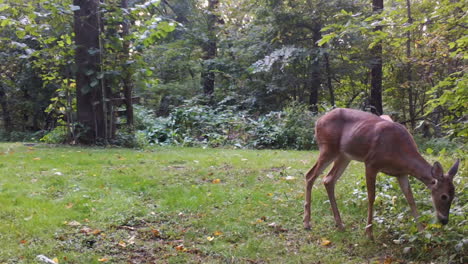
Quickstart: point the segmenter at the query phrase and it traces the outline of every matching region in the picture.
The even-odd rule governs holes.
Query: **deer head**
[[[453,178],[457,172],[459,164],[459,160],[458,159],[450,169],[447,174],[444,174],[442,166],[439,162],[435,162],[433,166],[431,171],[433,179],[431,183],[432,200],[436,211],[436,216],[440,223],[444,225],[448,223],[449,219],[449,212],[452,201],[454,199],[455,189],[453,183]]]

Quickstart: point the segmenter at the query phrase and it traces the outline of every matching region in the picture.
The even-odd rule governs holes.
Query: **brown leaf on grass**
[[[212,234],[215,236],[220,236],[224,233],[220,231],[216,231]]]
[[[109,261],[109,259],[104,257],[105,258],[100,258],[99,257],[98,262],[105,262]]]
[[[33,160],[41,160],[41,158],[40,157],[37,157],[33,158]]]
[[[383,260],[383,264],[392,264],[393,262],[393,258],[388,256],[386,256],[384,262]]]
[[[88,227],[83,227],[81,230],[80,228],[80,232],[85,234],[88,235],[92,233],[93,231],[94,230]]]
[[[67,209],[71,209],[74,205],[73,203],[69,203],[65,206]]]
[[[25,244],[29,242],[26,240],[20,240],[20,244]]]
[[[178,251],[182,252],[186,252],[188,250],[183,246],[185,245],[181,244],[177,246],[174,248]]]
[[[98,229],[94,229],[87,227],[82,227],[84,228],[80,229],[80,232],[85,234],[88,235],[97,235],[101,233],[102,231]]]
[[[154,237],[160,237],[161,235],[159,230],[155,229],[151,229],[151,233],[152,233]]]

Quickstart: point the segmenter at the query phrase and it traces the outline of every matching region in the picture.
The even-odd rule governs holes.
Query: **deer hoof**
[[[340,231],[345,231],[345,228],[343,224],[339,224],[341,225],[337,225],[337,229]]]
[[[307,230],[311,230],[311,226],[310,223],[304,223],[304,229]]]

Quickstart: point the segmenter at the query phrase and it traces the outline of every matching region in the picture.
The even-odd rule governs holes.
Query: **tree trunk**
[[[215,27],[216,25],[217,17],[214,13],[216,10],[220,0],[209,0],[208,3],[207,28],[207,36],[208,38],[206,42],[202,44],[202,48],[203,52],[202,59],[203,60],[202,65],[203,69],[201,73],[201,79],[204,95],[209,97],[210,102],[212,101],[212,97],[214,92],[215,82],[215,74],[214,72],[215,68],[212,59],[216,58],[217,52],[217,40]]]
[[[104,112],[103,99],[103,93],[100,79],[97,77],[100,67],[101,60],[99,35],[100,31],[99,0],[73,0],[73,4],[81,9],[74,11],[74,28],[76,49],[75,52],[75,61],[77,65],[76,79],[77,107],[77,121],[85,127],[82,135],[79,139],[80,142],[86,144],[95,143],[98,141],[106,139],[106,120]]]
[[[412,76],[411,53],[411,33],[408,29],[407,34],[406,48],[407,62],[407,67],[406,71],[407,77],[407,87],[408,91],[409,109],[409,115],[411,127],[413,130],[415,127],[415,121],[416,117],[415,115],[416,101],[415,103],[416,98],[414,97],[412,83]],[[411,13],[411,5],[410,0],[406,0],[407,6],[407,8],[408,24],[412,25],[411,24],[413,23],[413,19]]]
[[[132,66],[124,67],[122,79],[123,81],[123,92],[125,100],[126,109],[127,125],[131,132],[133,130],[134,121],[133,114],[133,110],[132,93],[133,89],[132,76]],[[129,25],[128,16],[124,12],[122,26],[123,50],[122,49],[124,59],[124,63],[129,60],[130,50],[130,41],[127,39],[129,34]],[[128,0],[121,0],[121,6],[124,10],[128,8]]]
[[[373,47],[371,52],[374,56],[373,60],[371,64],[371,81],[370,102],[371,112],[377,115],[383,114],[382,99],[382,77],[383,73],[382,68],[382,45],[380,41]],[[384,7],[383,0],[373,0],[373,9],[374,13],[382,13]],[[379,31],[383,30],[381,25],[375,27],[374,31]]]
[[[12,127],[11,116],[9,111],[8,102],[5,91],[4,87],[1,84],[0,86],[0,104],[2,108],[2,115],[4,126],[4,128],[8,135],[12,130]]]
[[[329,52],[325,53],[325,63],[327,75],[327,84],[329,91],[330,99],[330,103],[333,108],[335,105],[335,101],[334,92],[332,84],[332,75],[330,67],[329,54],[327,53]]]
[[[311,71],[310,96],[309,101],[310,110],[315,113],[319,112],[318,111],[318,93],[321,86],[320,58],[319,47],[317,43],[321,38],[321,24],[315,24],[313,28],[313,45],[315,52],[315,58],[313,58],[312,66]]]

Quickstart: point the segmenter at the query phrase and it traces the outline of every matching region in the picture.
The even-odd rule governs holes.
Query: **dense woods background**
[[[442,150],[457,143],[466,143],[468,134],[467,121],[468,97],[466,72],[467,24],[467,6],[463,1],[397,0],[389,1],[293,0],[146,0],[0,0],[0,96],[2,140],[40,140],[50,143],[116,144],[128,146],[158,144],[208,145],[212,146],[231,145],[240,147],[313,149],[313,124],[317,117],[334,107],[350,107],[381,114],[389,114],[427,142],[433,142],[429,150]]]

